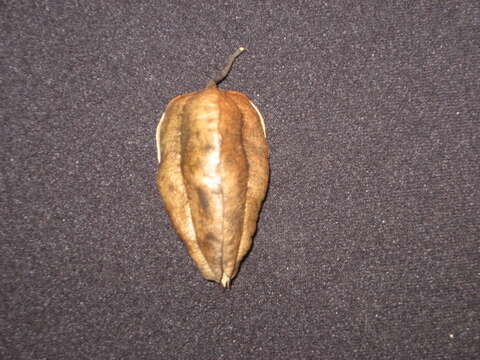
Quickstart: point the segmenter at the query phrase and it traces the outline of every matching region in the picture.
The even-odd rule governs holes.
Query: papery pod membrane
[[[157,185],[172,223],[204,278],[228,287],[232,278],[236,276],[241,262],[250,249],[263,199],[267,191],[269,171],[268,150],[263,119],[260,113],[246,95],[235,91],[221,91],[216,84],[226,76],[235,58],[244,49],[240,49],[230,57],[229,63],[217,80],[212,80],[204,90],[179,96],[170,101],[158,124],[156,137],[159,165],[157,176]]]

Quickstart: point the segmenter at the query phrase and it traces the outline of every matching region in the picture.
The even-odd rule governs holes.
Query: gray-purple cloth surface
[[[480,184],[480,4],[472,1],[201,1],[1,1],[0,6],[1,69],[0,278],[0,359],[472,359],[480,357]],[[271,151],[271,181],[252,250],[229,291],[203,280],[171,227],[155,187],[156,153],[154,138],[156,124],[168,101],[177,95],[201,89],[239,45],[247,47],[220,88],[245,92],[263,113]]]

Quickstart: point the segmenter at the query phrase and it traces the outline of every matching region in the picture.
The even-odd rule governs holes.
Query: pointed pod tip
[[[229,288],[230,286],[230,282],[231,278],[226,274],[224,273],[222,276],[222,278],[220,282],[223,287],[225,288]]]

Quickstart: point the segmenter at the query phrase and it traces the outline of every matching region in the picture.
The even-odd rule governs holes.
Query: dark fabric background
[[[473,1],[359,1],[48,1],[1,1],[1,156],[0,359],[473,359],[480,354],[479,246],[480,52],[480,4]],[[156,159],[154,132],[159,115],[172,97],[202,88],[213,73],[224,65],[227,56],[239,46],[248,47],[221,88],[245,92],[264,114],[271,151],[271,182],[253,247],[230,291],[202,279],[171,227],[155,186]]]

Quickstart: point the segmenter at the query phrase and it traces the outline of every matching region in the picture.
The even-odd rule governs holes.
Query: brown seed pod
[[[219,90],[216,85],[226,77],[235,59],[245,49],[241,48],[231,55],[225,69],[203,90],[179,96],[170,101],[157,126],[156,137],[159,166],[156,182],[173,226],[205,279],[214,281],[228,288],[232,278],[236,276],[240,263],[250,249],[261,205],[267,191],[269,171],[268,158],[268,147],[263,119],[260,113],[247,96],[239,92]]]

